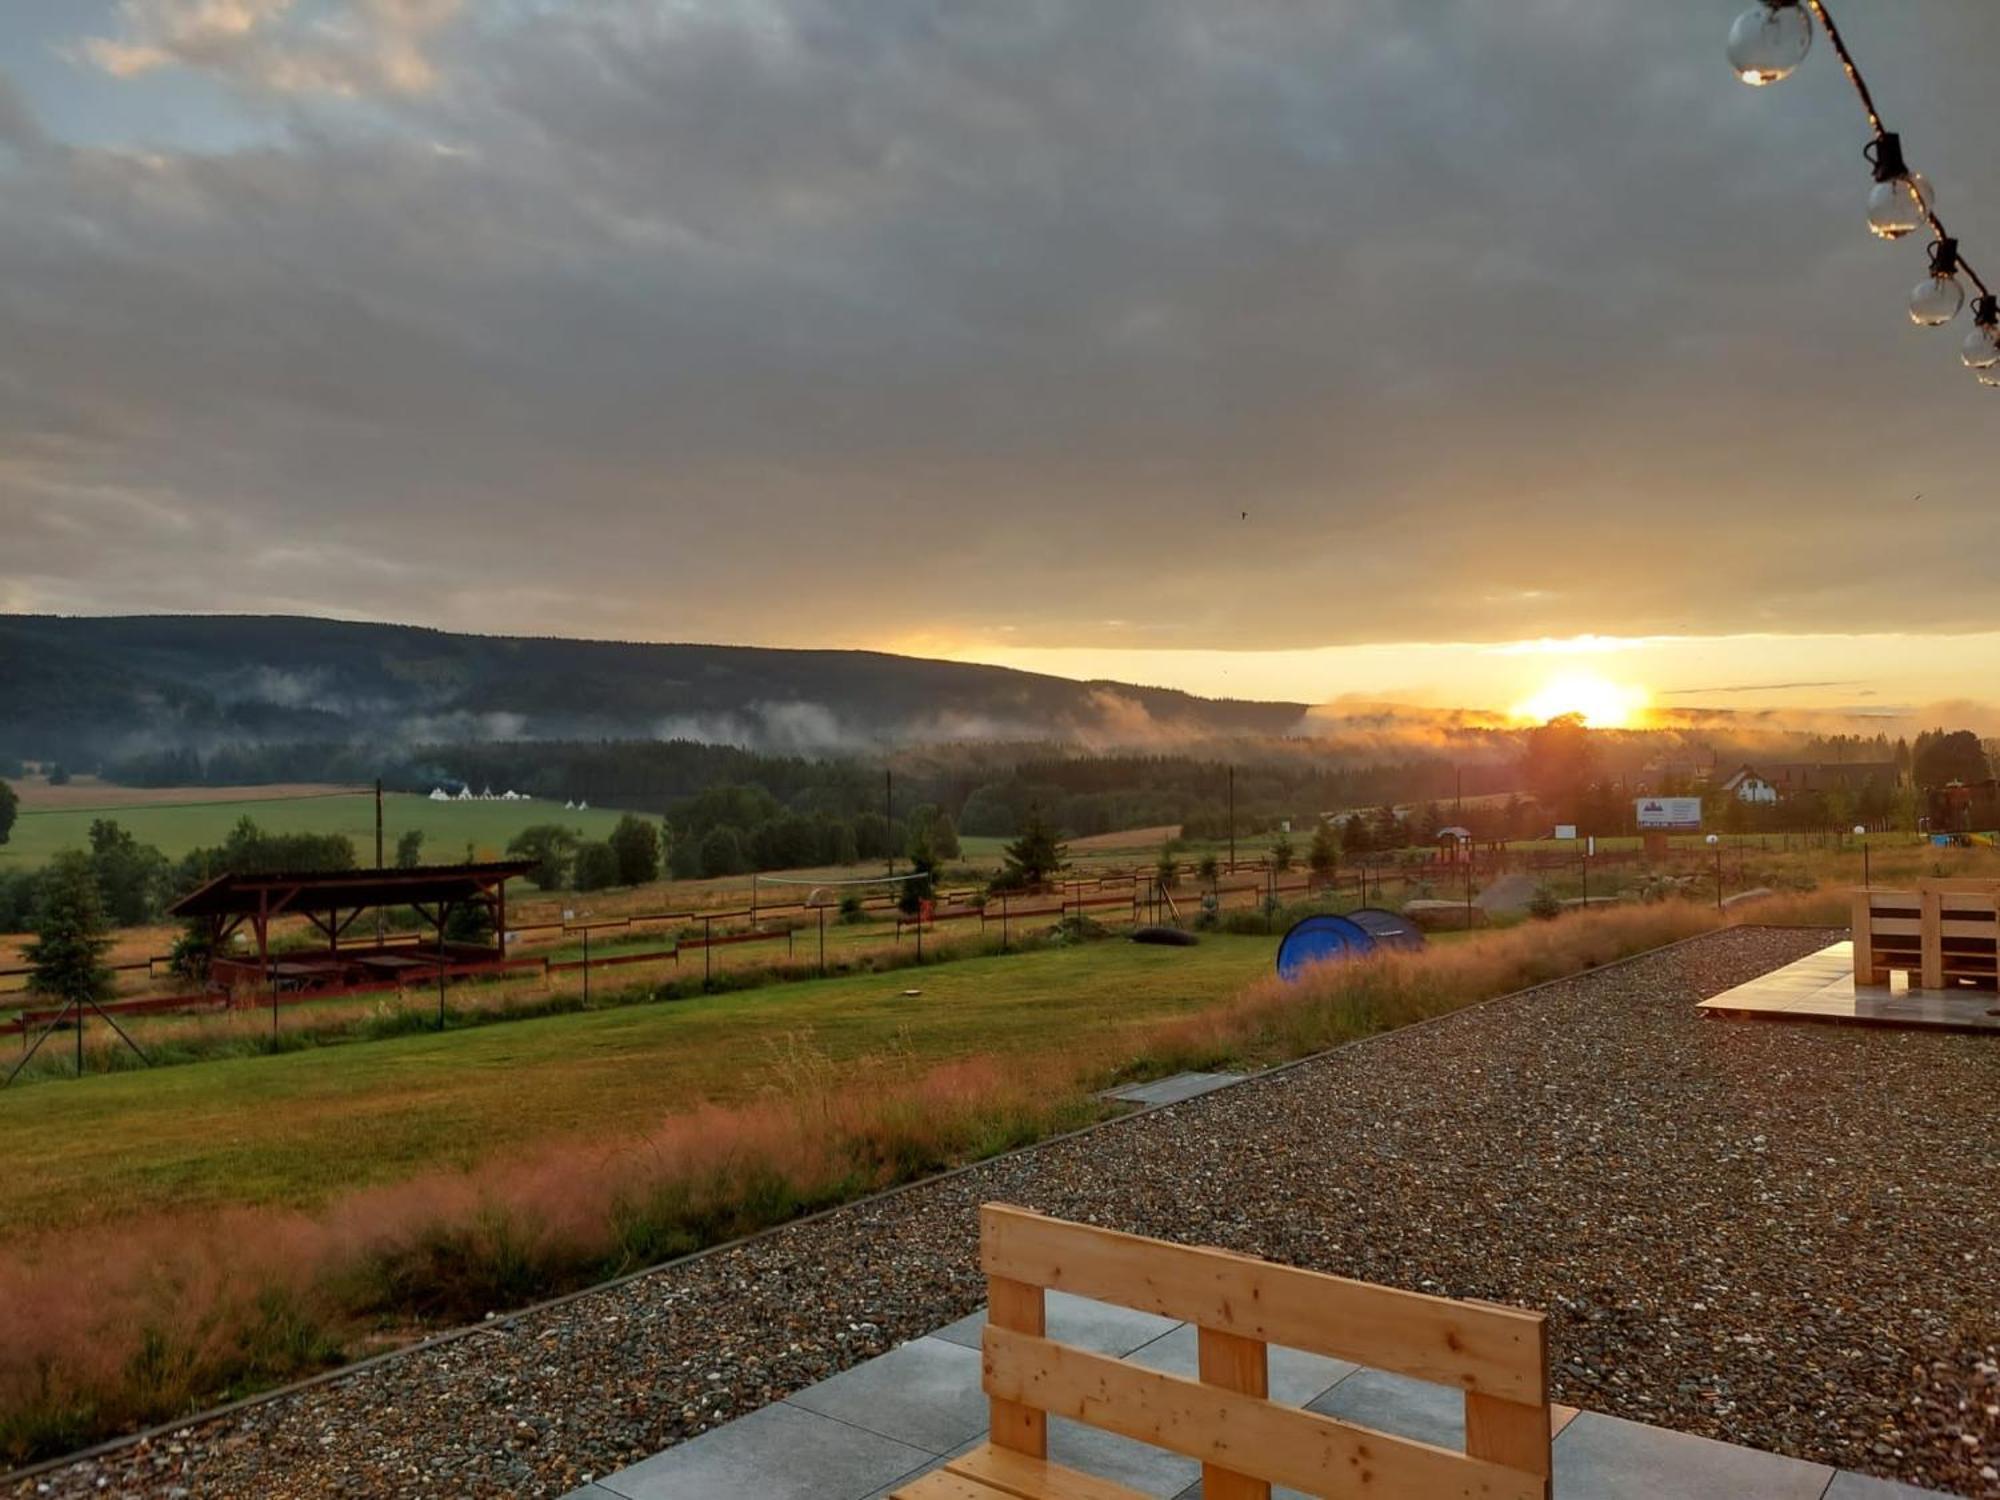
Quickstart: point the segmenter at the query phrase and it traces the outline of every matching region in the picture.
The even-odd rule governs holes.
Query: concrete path
[[[980,1312],[575,1491],[569,1500],[708,1500],[729,1495],[774,1500],[882,1500],[898,1485],[985,1439],[988,1407],[980,1386]],[[1582,1411],[1554,1440],[1557,1500],[1934,1500],[1933,1492],[1604,1415]],[[1453,1447],[1463,1446],[1462,1396],[1455,1390],[1276,1346],[1270,1349],[1271,1398],[1420,1440]],[[1047,1300],[1049,1337],[1192,1378],[1196,1372],[1195,1329],[1169,1319],[1051,1292]],[[1199,1497],[1199,1467],[1193,1460],[1053,1417],[1049,1422],[1051,1458],[1170,1500]]]

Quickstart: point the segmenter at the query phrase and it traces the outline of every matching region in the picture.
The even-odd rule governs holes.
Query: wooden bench
[[[1139,1491],[1049,1461],[1046,1418],[1054,1414],[1200,1460],[1205,1500],[1269,1500],[1273,1483],[1331,1500],[1373,1496],[1385,1500],[1549,1500],[1553,1411],[1548,1400],[1546,1323],[1543,1314],[1495,1304],[1448,1300],[1277,1265],[1232,1253],[1140,1238],[989,1203],[981,1209],[981,1260],[989,1282],[989,1314],[983,1338],[983,1383],[991,1404],[991,1441],[895,1491],[893,1500],[1144,1500]],[[1415,1441],[1267,1399],[1267,1346],[1274,1343],[1462,1389],[1465,1402],[1465,1452]],[[1158,1372],[1046,1338],[1045,1294],[1050,1288],[1190,1322],[1198,1327],[1198,1380]]]
[[[1887,986],[1893,972],[1904,972],[1915,989],[1938,990],[1967,984],[1994,989],[2000,982],[2000,881],[1985,879],[1924,879],[1912,889],[1859,888],[1853,891],[1851,924],[1856,985]]]

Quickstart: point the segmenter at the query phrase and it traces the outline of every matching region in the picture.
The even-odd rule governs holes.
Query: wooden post
[[[1851,924],[1853,951],[1853,977],[1856,985],[1873,985],[1878,983],[1873,944],[1871,893],[1866,888],[1852,893]]]
[[[1469,1391],[1465,1394],[1466,1455],[1538,1475],[1542,1480],[1544,1496],[1552,1496],[1551,1426],[1550,1409],[1545,1405],[1529,1405]]]
[[[1198,1327],[1198,1365],[1201,1382],[1262,1399],[1268,1398],[1268,1370],[1267,1347],[1263,1341],[1204,1327]],[[1205,1500],[1271,1500],[1270,1482],[1205,1462],[1202,1467],[1202,1493]]]
[[[1942,893],[1935,888],[1924,888],[1919,891],[1920,921],[1921,986],[1924,990],[1938,991],[1944,988],[1942,936]]]
[[[1469,1390],[1464,1395],[1465,1451],[1469,1457],[1485,1460],[1540,1476],[1544,1498],[1553,1497],[1551,1411],[1546,1399],[1547,1323],[1536,1325],[1541,1344],[1538,1367],[1542,1372],[1542,1401],[1529,1404]]]
[[[988,1322],[992,1326],[1039,1337],[1046,1337],[1044,1288],[1000,1276],[989,1276]],[[997,1397],[990,1399],[990,1438],[994,1445],[1038,1458],[1047,1457],[1047,1425],[1044,1411]]]

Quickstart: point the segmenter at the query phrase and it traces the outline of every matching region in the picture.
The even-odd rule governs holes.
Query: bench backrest
[[[1955,977],[1993,978],[2000,963],[2000,880],[1964,878],[1919,879],[1914,889],[1864,887],[1853,890],[1851,927],[1856,983],[1882,984],[1891,970],[1914,972],[1922,988],[1938,989]]]
[[[1547,1500],[1551,1470],[1545,1315],[1521,1309],[1440,1298],[1278,1265],[1225,1251],[1180,1245],[1062,1221],[1005,1205],[987,1204],[981,1210],[981,1258],[990,1285],[983,1377],[992,1408],[992,1443],[1035,1457],[1046,1457],[1046,1414],[1053,1413],[1200,1460],[1207,1500],[1268,1500],[1272,1482],[1321,1497],[1479,1497],[1483,1500]],[[1267,1400],[1266,1347],[1274,1343],[1458,1388],[1465,1392],[1466,1449],[1445,1449]],[[1162,1373],[1050,1340],[1045,1335],[1045,1291],[1057,1290],[1194,1323],[1199,1331],[1199,1380]]]

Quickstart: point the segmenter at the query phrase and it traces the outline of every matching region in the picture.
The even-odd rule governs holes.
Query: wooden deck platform
[[[1854,980],[1853,943],[1843,941],[1700,1003],[1699,1009],[1717,1015],[1781,1020],[1829,1022],[2000,1034],[2000,997],[1983,990],[1911,991],[1900,973],[1887,985],[1859,985]]]

